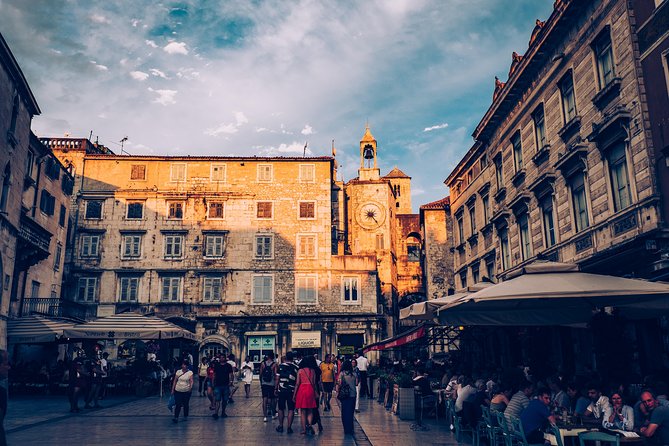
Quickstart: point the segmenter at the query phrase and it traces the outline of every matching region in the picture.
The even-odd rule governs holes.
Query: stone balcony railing
[[[66,317],[84,320],[91,317],[95,316],[95,311],[94,307],[58,298],[25,298],[22,305],[21,316],[27,316],[36,314],[59,317]]]

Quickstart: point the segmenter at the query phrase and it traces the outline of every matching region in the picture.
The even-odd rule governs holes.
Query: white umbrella
[[[400,309],[399,320],[432,320],[435,318],[437,310],[443,306],[450,304],[460,299],[465,297],[473,292],[484,289],[492,285],[492,283],[481,282],[468,287],[466,291],[422,302],[415,303],[404,308]]]
[[[196,340],[195,334],[172,323],[154,316],[145,316],[135,313],[121,313],[102,318],[65,330],[65,336],[78,339],[167,339],[184,338],[192,340]]]
[[[441,307],[438,313],[439,322],[446,325],[565,325],[588,323],[594,313],[604,308],[615,307],[623,316],[633,319],[644,319],[656,317],[659,312],[669,311],[669,284],[580,272],[577,265],[551,262],[536,262],[521,269],[520,275],[467,296]]]
[[[75,326],[74,322],[37,316],[31,316],[8,320],[7,325],[7,340],[8,344],[21,344],[44,343],[53,342],[63,336],[65,330]]]

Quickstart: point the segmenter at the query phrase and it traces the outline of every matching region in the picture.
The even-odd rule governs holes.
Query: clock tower
[[[377,142],[371,133],[368,125],[367,124],[365,132],[360,142],[360,159],[359,180],[380,180],[380,171],[377,164]]]

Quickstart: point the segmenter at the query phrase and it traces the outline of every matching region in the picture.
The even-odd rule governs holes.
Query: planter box
[[[400,419],[405,420],[415,420],[415,405],[414,388],[399,388],[399,410],[398,410]]]

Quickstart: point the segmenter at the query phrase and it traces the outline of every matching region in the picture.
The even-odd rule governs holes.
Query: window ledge
[[[600,111],[607,106],[614,98],[619,97],[621,88],[622,80],[620,77],[615,77],[592,98],[592,101]]]
[[[465,242],[463,242],[454,247],[456,248],[455,249],[459,251],[459,252],[463,252],[465,249]]]
[[[550,144],[546,144],[538,150],[532,158],[532,160],[536,166],[540,165],[548,159],[549,157],[551,145]]]
[[[506,188],[504,187],[500,187],[502,188],[499,188],[493,197],[497,203],[498,202],[503,201],[506,196]]]
[[[522,168],[516,172],[511,179],[512,184],[517,187],[522,183],[523,183],[526,176],[526,169]]]
[[[570,137],[577,133],[580,129],[581,125],[581,119],[580,115],[576,115],[559,130],[558,134],[565,142],[570,139]]]
[[[478,233],[474,233],[474,234],[470,236],[467,240],[470,246],[473,246],[477,244],[478,240]]]

